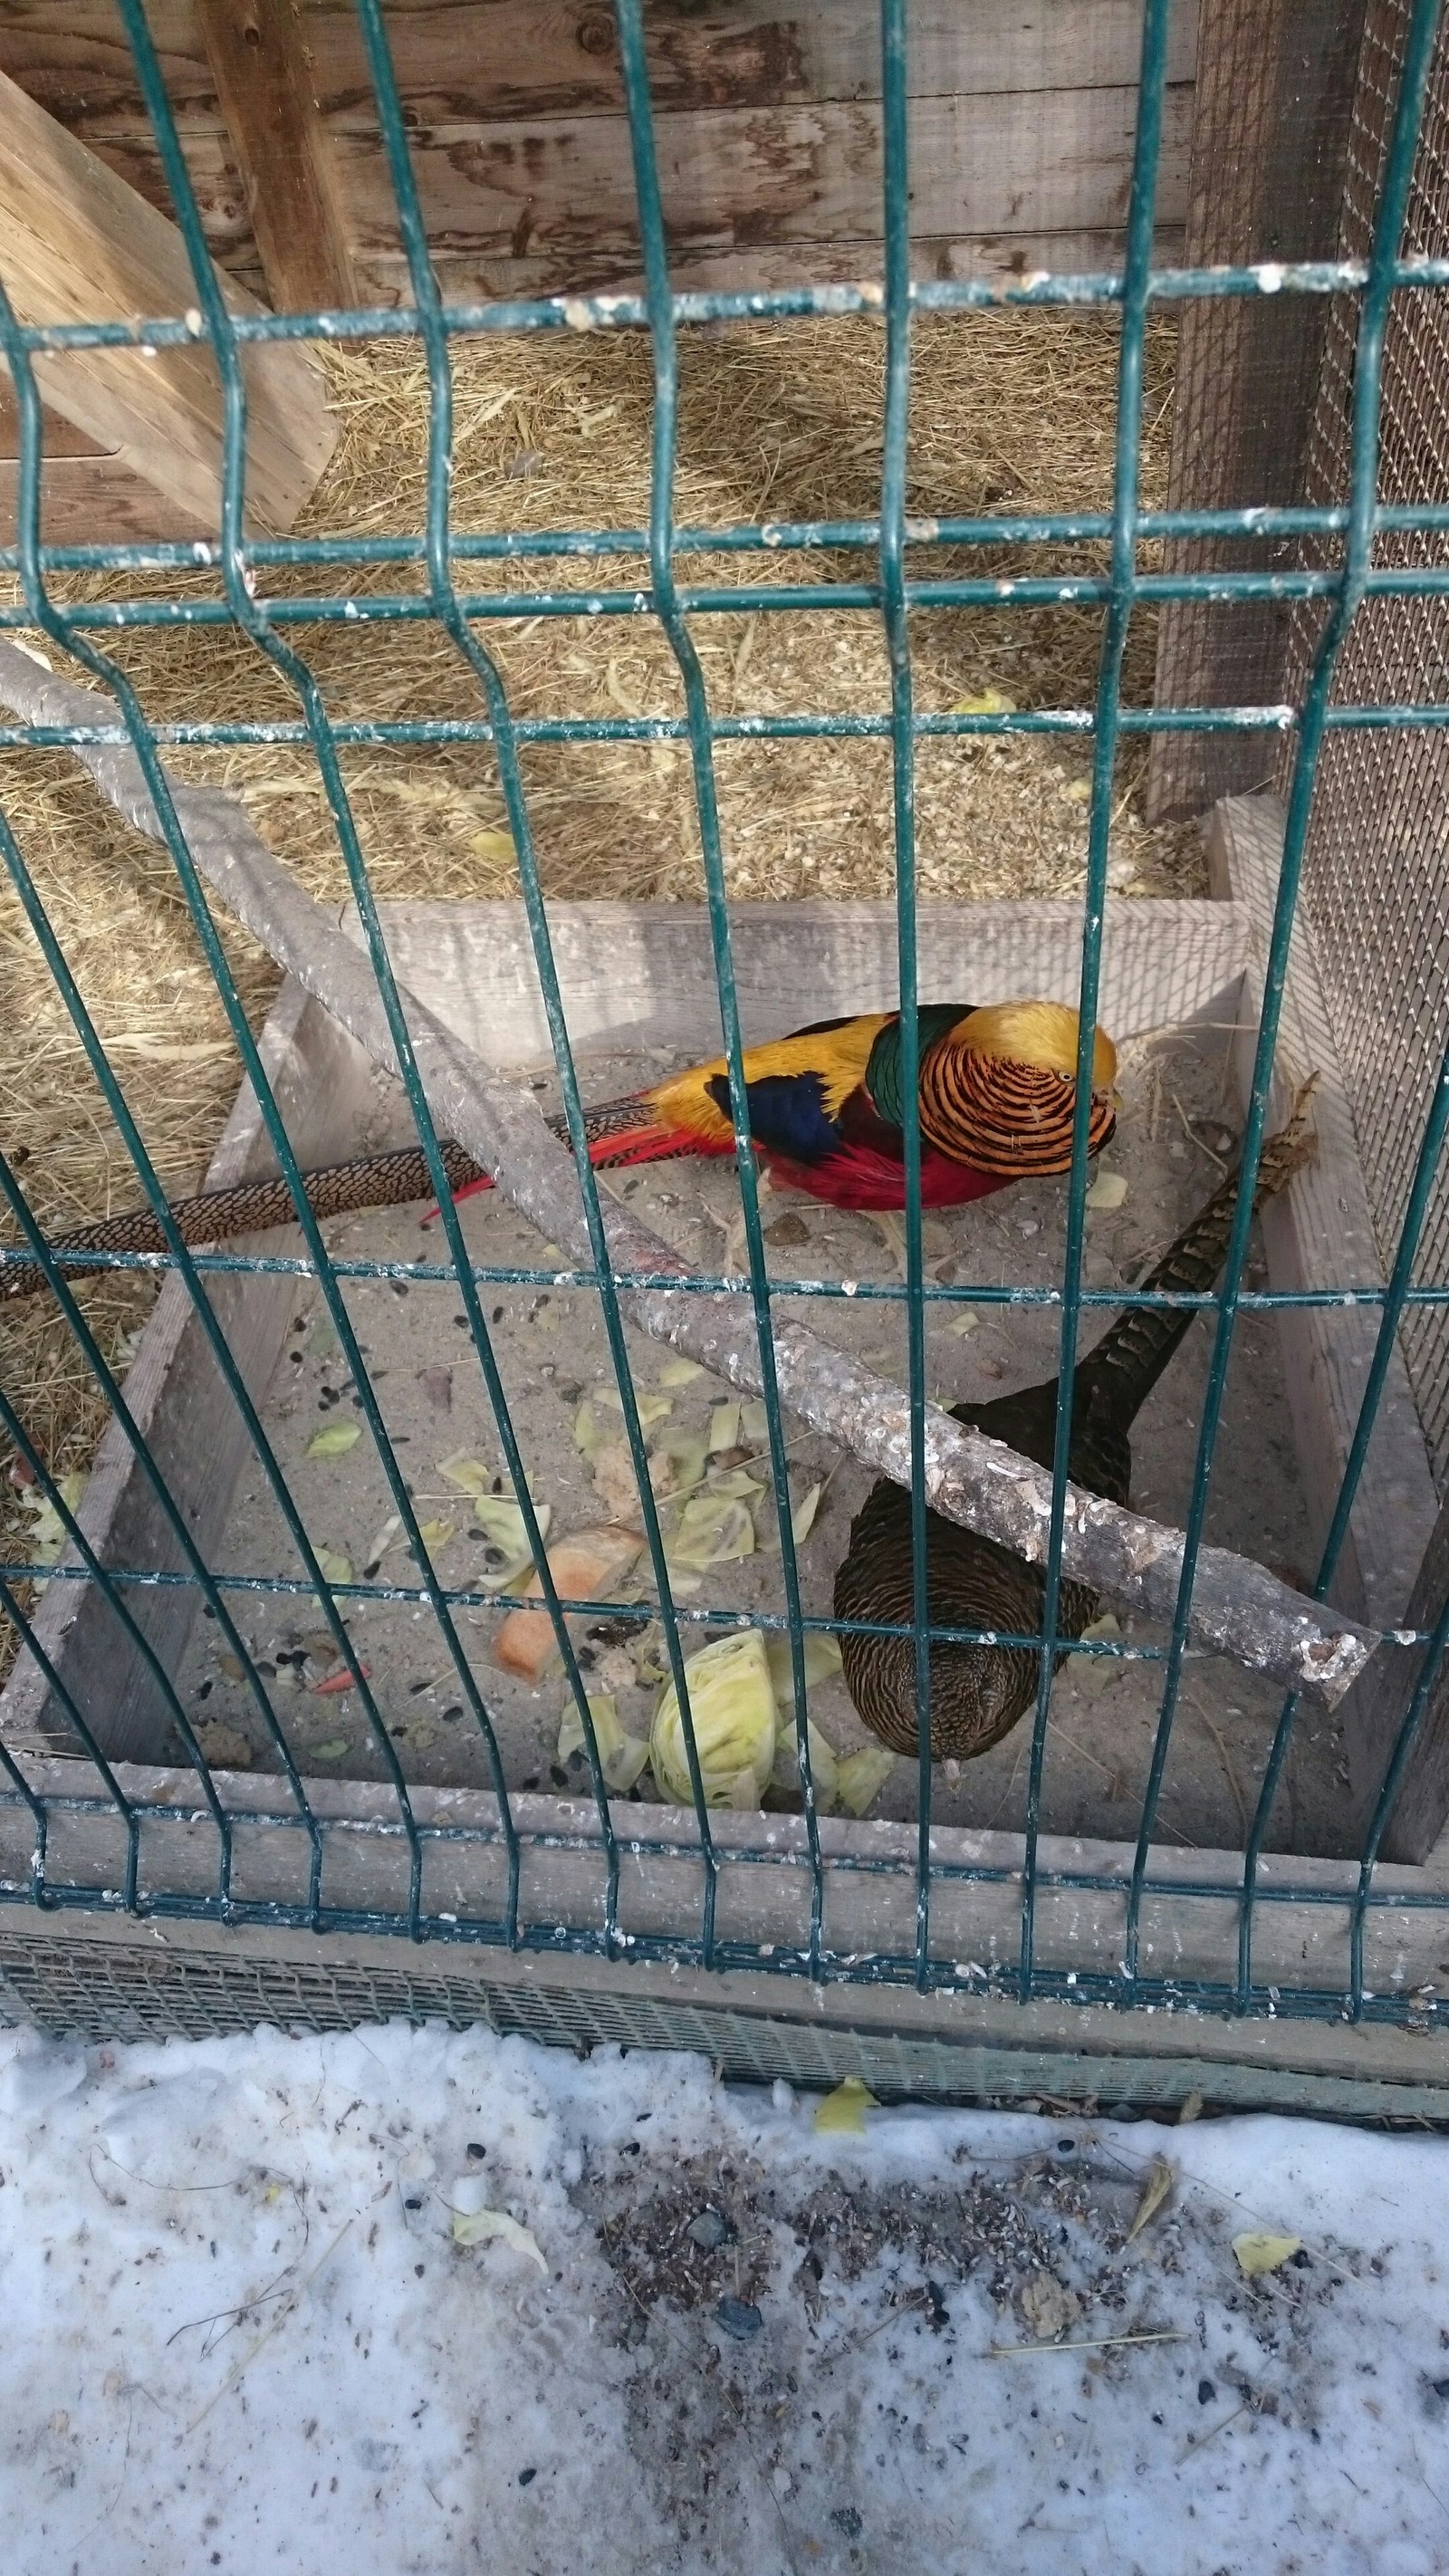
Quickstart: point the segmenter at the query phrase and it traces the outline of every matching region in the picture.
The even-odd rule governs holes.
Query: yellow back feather
[[[838,1027],[769,1042],[744,1050],[742,1067],[748,1084],[770,1076],[814,1071],[821,1077],[824,1114],[833,1118],[849,1094],[862,1082],[875,1040],[892,1014],[876,1013],[852,1018]],[[687,1129],[707,1141],[731,1142],[733,1133],[729,1119],[722,1114],[706,1088],[711,1080],[728,1075],[723,1055],[666,1080],[647,1094],[654,1115],[667,1126]]]

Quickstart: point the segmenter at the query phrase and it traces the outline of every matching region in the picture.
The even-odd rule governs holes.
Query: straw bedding
[[[166,855],[120,824],[62,754],[6,754],[4,807],[161,1176],[176,1191],[197,1185],[236,1092],[238,1061]],[[909,508],[922,513],[1103,508],[1111,501],[1117,331],[1111,315],[1044,311],[923,318],[916,332]],[[676,513],[681,525],[872,515],[878,501],[884,342],[875,324],[826,321],[692,333],[685,342]],[[456,346],[453,526],[459,530],[642,526],[646,518],[652,371],[642,335],[557,336]],[[729,890],[743,898],[887,897],[894,889],[887,745],[799,741],[720,746],[717,769]],[[1083,883],[1087,750],[1068,738],[920,745],[916,794],[920,892],[962,898],[1066,895]],[[0,1137],[48,1231],[136,1197],[128,1160],[13,891],[0,876]],[[524,764],[544,886],[552,896],[687,899],[702,892],[689,760],[671,745],[534,746]],[[482,898],[516,892],[516,868],[491,751],[468,747],[348,753],[344,770],[374,888],[381,897]],[[343,436],[301,528],[382,533],[422,524],[428,383],[416,350],[385,342],[325,353]],[[877,618],[845,611],[697,617],[694,634],[715,709],[756,713],[885,710],[889,685]],[[1063,605],[919,613],[912,619],[917,706],[939,710],[995,690],[1022,707],[1090,704],[1100,638],[1100,612]],[[680,683],[663,637],[647,618],[546,617],[480,625],[520,715],[681,713]],[[291,628],[337,716],[476,714],[477,686],[446,639],[423,621],[383,627],[360,621]],[[225,628],[175,629],[108,638],[155,720],[294,716],[282,679]],[[311,755],[284,746],[170,754],[180,774],[228,786],[309,890],[342,899],[347,882]],[[0,1380],[57,1473],[85,1467],[105,1411],[61,1323],[36,1300],[0,1322]],[[1146,827],[1139,805],[1147,745],[1127,742],[1119,766],[1110,881],[1119,893],[1202,892],[1196,829]],[[680,579],[721,584],[864,578],[868,557],[812,553],[685,558]],[[1162,319],[1149,330],[1142,463],[1145,506],[1165,498],[1174,329]],[[155,1284],[100,1277],[79,1292],[105,1352],[124,1358]],[[635,586],[644,572],[639,557],[509,566],[514,590]],[[1096,569],[1101,547],[962,552],[955,566],[994,575]],[[260,1025],[276,987],[275,969],[239,932],[226,945],[252,1025]],[[69,597],[212,595],[212,575],[75,581]],[[1127,700],[1151,700],[1155,620],[1139,612],[1128,643]],[[353,591],[418,589],[417,566],[358,574]],[[27,1528],[9,1485],[0,1501],[5,1553]],[[274,586],[314,595],[343,576],[303,572]],[[493,587],[493,568],[472,568],[464,585]]]

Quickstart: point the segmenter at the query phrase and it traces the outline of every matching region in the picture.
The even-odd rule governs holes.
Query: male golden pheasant
[[[998,1005],[930,1004],[918,1011],[922,1203],[932,1209],[962,1204],[1020,1179],[1065,1173],[1070,1168],[1078,1036],[1078,1014],[1055,1002],[1027,1001]],[[883,1213],[904,1207],[900,1014],[877,1013],[826,1021],[744,1053],[751,1142],[771,1179],[841,1208]],[[681,1156],[723,1157],[735,1151],[726,1064],[717,1058],[584,1114],[592,1162],[598,1167],[631,1166]],[[432,1184],[420,1149],[358,1159],[307,1175],[308,1198],[319,1217],[428,1196]],[[185,1241],[195,1245],[291,1222],[295,1212],[284,1182],[272,1179],[199,1195],[172,1209]],[[133,1252],[165,1250],[156,1218],[143,1210],[67,1231],[66,1248]],[[1111,1040],[1099,1029],[1095,1036],[1089,1150],[1097,1153],[1113,1134],[1116,1057]],[[493,1186],[465,1151],[450,1143],[443,1152],[455,1199]],[[40,1285],[40,1272],[28,1263],[0,1271],[0,1297],[28,1293]]]
[[[1124,1505],[1129,1502],[1132,1422],[1193,1322],[1194,1309],[1126,1307],[1075,1371],[1068,1473],[1074,1484]],[[929,1511],[926,1520],[928,1610],[931,1626],[973,1628],[1028,1636],[1042,1628],[1044,1571],[985,1537]],[[1036,1700],[1039,1650],[942,1641],[930,1644],[929,1667],[932,1759],[972,1759],[995,1744]],[[833,1588],[836,1618],[911,1626],[913,1615],[911,1511],[908,1493],[895,1482],[880,1480],[856,1518]],[[839,1640],[849,1693],[864,1724],[895,1752],[915,1757],[918,1744],[914,1642],[911,1637],[842,1633]],[[1141,1284],[1149,1290],[1202,1292],[1211,1287],[1226,1253],[1239,1191],[1232,1173]],[[954,1416],[1050,1470],[1054,1455],[1057,1379],[980,1403],[952,1407]],[[1313,1152],[1313,1139],[1297,1117],[1263,1148],[1253,1204],[1261,1206]],[[1077,1639],[1098,1613],[1095,1593],[1065,1578],[1058,1591],[1057,1632]]]

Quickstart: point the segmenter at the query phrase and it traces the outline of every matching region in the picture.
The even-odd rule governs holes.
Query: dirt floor
[[[462,1590],[487,1582],[491,1544],[443,1463],[463,1457],[501,1478],[502,1452],[452,1287],[377,1281],[348,1286],[348,1300],[391,1434],[446,1581]],[[1087,1286],[1129,1284],[1211,1193],[1234,1134],[1217,1040],[1158,1035],[1129,1049],[1122,1073],[1123,1117],[1103,1166],[1128,1179],[1121,1207],[1089,1216]],[[596,1300],[586,1291],[501,1286],[486,1291],[497,1356],[536,1500],[552,1508],[554,1538],[629,1508],[633,1481],[616,1445],[587,1459],[575,1440],[582,1405],[607,1427],[612,1378]],[[309,1289],[263,1408],[267,1429],[314,1541],[381,1580],[411,1580],[381,1466],[365,1433],[341,1456],[308,1456],[319,1429],[357,1421],[357,1402],[321,1300]],[[1134,1829],[1154,1740],[1161,1662],[1071,1658],[1054,1685],[1043,1819],[1047,1830],[1120,1838]],[[1239,1325],[1208,1515],[1208,1538],[1305,1577],[1304,1516],[1273,1319],[1246,1314]],[[1158,1824],[1167,1842],[1232,1848],[1243,1842],[1280,1697],[1231,1665],[1193,1658],[1186,1669]],[[349,1622],[409,1779],[488,1786],[488,1760],[435,1621],[412,1603],[369,1603]],[[384,1763],[349,1692],[317,1689],[339,1671],[314,1611],[302,1602],[234,1595],[234,1607],[304,1767],[380,1779]],[[1060,1273],[1061,1184],[1040,1184],[927,1220],[927,1256],[942,1284],[1054,1284]],[[1057,1325],[1050,1309],[941,1306],[931,1314],[927,1382],[936,1399],[982,1398],[1055,1375]],[[536,1687],[499,1670],[492,1653],[501,1614],[480,1605],[460,1611],[461,1630],[514,1787],[586,1788],[582,1755],[558,1759],[566,1687],[557,1671]],[[1187,1505],[1210,1341],[1200,1319],[1140,1419],[1132,1498],[1152,1515],[1179,1522]],[[780,1279],[849,1278],[872,1290],[900,1285],[893,1254],[871,1221],[784,1199],[766,1204],[771,1271]],[[824,1494],[799,1556],[807,1615],[830,1616],[832,1578],[870,1477],[819,1437],[789,1425],[793,1508],[819,1483]],[[621,1182],[642,1214],[698,1266],[717,1266],[738,1198],[731,1170],[678,1163]],[[783,1612],[777,1512],[758,1436],[748,1466],[749,1554],[714,1566],[679,1597],[685,1611]],[[238,1670],[200,1618],[180,1681],[213,1759],[265,1766],[271,1758]],[[583,1635],[588,1686],[614,1695],[626,1731],[647,1737],[664,1660],[658,1623],[614,1618]],[[1341,1750],[1330,1722],[1304,1715],[1273,1822],[1278,1847],[1323,1848],[1340,1795]],[[1030,1729],[1025,1723],[981,1761],[937,1770],[935,1814],[943,1824],[1021,1826]],[[897,1298],[799,1299],[811,1327],[897,1376],[904,1370],[904,1309]],[[296,1575],[299,1569],[268,1490],[257,1470],[245,1475],[215,1563],[229,1572]],[[631,1333],[636,1384],[659,1402],[649,1441],[705,1431],[725,1390],[707,1376],[667,1385],[668,1352]],[[413,1261],[428,1249],[414,1210],[371,1212],[328,1229],[336,1254]],[[538,1265],[538,1237],[505,1203],[482,1199],[464,1211],[474,1259],[501,1268]],[[811,1687],[810,1715],[839,1754],[869,1743],[837,1673]],[[872,1812],[903,1818],[916,1811],[915,1768],[898,1760]],[[769,1803],[798,1804],[790,1759],[782,1754]],[[595,1067],[597,1092],[630,1078],[623,1058]],[[1161,1632],[1127,1621],[1127,1643],[1161,1647]],[[714,1634],[705,1623],[684,1630],[686,1653]],[[658,1795],[647,1768],[632,1796]],[[620,1601],[653,1597],[643,1582]]]

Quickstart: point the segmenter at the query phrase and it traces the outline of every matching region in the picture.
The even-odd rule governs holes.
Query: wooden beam
[[[1040,269],[1073,274],[1121,266],[1121,227],[1114,230],[1051,232],[1002,230],[970,236],[912,234],[915,275],[939,281],[983,279],[1006,285]],[[853,283],[879,274],[881,253],[879,233],[795,245],[786,232],[772,241],[720,251],[685,251],[670,261],[673,285],[678,292],[769,288],[810,283]],[[574,252],[502,257],[477,251],[433,249],[433,267],[447,301],[472,302],[602,290],[643,294],[644,281],[636,247],[631,254]],[[355,263],[362,303],[388,305],[411,301],[406,265],[400,253],[359,249]],[[1154,261],[1161,266],[1180,265],[1182,227],[1165,225],[1154,236]]]
[[[1177,2112],[1192,2094],[1218,2108],[1350,2119],[1443,2121],[1449,2113],[1449,2057],[1439,2030],[1334,2021],[1121,2011],[1111,2006],[1020,2004],[1000,1994],[829,1983],[817,1986],[776,1974],[577,1954],[561,1957],[467,1941],[410,1943],[384,1935],[168,1918],[161,1938],[155,1920],[110,1909],[58,1917],[24,1904],[7,1906],[0,1928],[0,2020],[31,2018],[56,2036],[96,2043],[253,2028],[260,2021],[328,2030],[399,2017],[518,2032],[549,2045],[686,2048],[717,2064],[728,2082],[758,2084],[778,2077],[823,2092],[853,2074],[884,2100],[1076,2102],[1090,2115],[1100,2101]]]
[[[300,312],[352,305],[356,300],[351,258],[338,197],[331,148],[316,101],[312,60],[294,0],[193,0],[229,135],[245,187],[255,239],[274,310]]]
[[[1262,1860],[1254,1945],[1254,1982],[1283,1992],[1346,1992],[1358,1862],[1273,1853]],[[916,1906],[914,1821],[820,1819],[824,1945],[835,1957],[913,1954]],[[809,1938],[810,1872],[802,1817],[714,1810],[719,1936],[736,1954],[796,1951]],[[1141,1920],[1142,1976],[1230,1985],[1237,1975],[1242,1854],[1157,1845]],[[1134,1857],[1130,1843],[1041,1835],[1034,1957],[1041,1971],[1116,1976]],[[1007,1963],[1018,1955],[1023,1838],[1018,1832],[934,1825],[933,1954],[941,1960]],[[326,1840],[321,1903],[376,1920],[406,1921],[411,1863],[392,1786],[313,1774],[305,1788]],[[602,1929],[607,1865],[593,1803],[517,1790],[509,1800],[521,1847],[520,1924]],[[411,1782],[409,1800],[425,1841],[422,1914],[460,1925],[502,1916],[509,1866],[490,1792]],[[702,1871],[693,1811],[642,1802],[630,1806],[620,1854],[619,1929],[635,1942],[698,1940]],[[307,1907],[311,1853],[285,1783],[275,1773],[215,1771],[216,1794],[233,1821],[235,1892],[257,1906]],[[120,1765],[121,1789],[145,1809],[144,1886],[195,1900],[215,1896],[219,1842],[192,1770]],[[1442,1857],[1421,1871],[1386,1867],[1365,1924],[1365,1981],[1371,1991],[1407,1992],[1436,1982],[1444,1945],[1440,1902],[1449,1894]],[[125,1831],[89,1763],[32,1755],[25,1772],[39,1796],[96,1803],[52,1810],[50,1868],[81,1888],[114,1890],[123,1881]],[[916,1997],[907,1989],[819,1988],[761,1972],[753,2004],[816,2027],[828,2011],[943,2035],[991,2005],[983,1994]],[[605,1991],[638,1992],[648,1964],[539,1957],[452,1944],[392,1942],[383,1955],[455,1974],[471,1954],[481,1975],[529,1976],[581,1988],[592,1971]],[[1104,2046],[1232,2060],[1249,2053],[1254,2024],[1174,2012],[1105,2014],[1095,2027]],[[1412,2043],[1402,2031],[1359,2032],[1284,2018],[1255,2028],[1265,2058],[1312,2065],[1329,2046],[1409,2072]],[[12,1791],[0,1796],[0,1877],[24,1887],[34,1844],[34,1823]],[[22,1905],[4,1908],[3,1936],[28,1923],[64,1957],[77,1937],[102,1938],[102,1921],[38,1916]],[[365,1936],[295,1935],[317,1960],[365,1956]],[[688,1993],[687,1972],[658,1963],[660,1995]],[[1017,2005],[996,1998],[998,2039],[1016,2026]],[[194,1934],[213,1953],[231,1938],[213,1923]],[[1059,2038],[1093,2027],[1068,2005]],[[727,1995],[726,1976],[710,1971],[707,1985]],[[139,1927],[158,1973],[157,1944]]]
[[[1102,231],[1119,241],[1136,123],[1136,86],[1113,86],[927,97],[913,111],[913,232],[925,239]],[[495,259],[550,257],[560,282],[578,288],[638,267],[638,224],[627,124],[621,116],[481,122],[416,130],[411,152],[430,243],[439,254],[471,250]],[[880,244],[881,116],[877,103],[861,102],[659,112],[655,121],[666,225],[676,257],[796,242],[803,246],[844,239]],[[376,131],[335,126],[331,136],[355,262],[398,252],[397,215],[386,160]],[[1180,226],[1186,208],[1191,84],[1174,84],[1168,91],[1156,220],[1165,229]],[[236,230],[230,148],[224,135],[198,127],[186,135],[193,182],[220,236]],[[105,152],[150,196],[160,185],[149,125],[117,121],[103,136]]]
[[[880,108],[871,103],[663,112],[655,120],[675,282],[700,282],[704,263],[728,260],[737,283],[769,272],[784,282],[818,274],[828,245],[851,246],[834,274],[880,273]],[[927,97],[914,105],[913,239],[918,272],[952,275],[960,266],[948,246],[979,244],[993,268],[1030,269],[1043,243],[1097,240],[1104,265],[1121,264],[1122,208],[1131,170],[1137,91],[1127,86]],[[641,255],[626,121],[600,116],[417,129],[411,149],[430,245],[440,273],[481,262],[494,293],[581,293],[637,280]],[[396,212],[385,156],[375,132],[334,126],[331,139],[356,274],[366,290],[385,267],[404,291]],[[245,256],[246,233],[229,138],[215,127],[186,127],[187,160],[215,256]],[[1186,201],[1191,85],[1170,88],[1157,210],[1159,256],[1179,239]],[[156,204],[165,199],[154,139],[144,120],[125,120],[96,138],[108,160]]]
[[[0,74],[0,272],[19,319],[29,324],[184,315],[196,308],[195,284],[179,231],[10,80]],[[35,358],[35,374],[48,404],[157,490],[167,511],[185,515],[198,532],[219,527],[223,464],[223,400],[211,350],[201,343],[193,349],[93,349]],[[273,532],[288,529],[315,485],[337,441],[318,360],[303,347],[280,345],[247,349],[242,362],[248,393],[247,493],[254,521]],[[259,311],[254,299],[224,282],[227,305],[242,315]]]
[[[611,0],[387,0],[387,31],[401,99],[418,128],[456,128],[543,117],[621,117],[624,105]],[[858,0],[649,0],[644,32],[655,111],[859,101],[880,95],[879,12]],[[1013,0],[913,0],[906,77],[911,97],[1111,87],[1135,82],[1141,41],[1141,0]],[[72,129],[103,149],[121,118],[144,125],[146,113],[114,0],[8,0],[0,16],[0,65]],[[301,27],[316,97],[329,130],[377,131],[377,113],[355,0],[301,0]],[[147,13],[174,111],[190,127],[216,118],[216,85],[193,0],[148,0]],[[1198,0],[1174,0],[1169,33],[1168,81],[1193,80]]]

